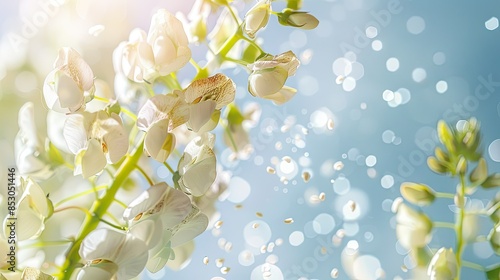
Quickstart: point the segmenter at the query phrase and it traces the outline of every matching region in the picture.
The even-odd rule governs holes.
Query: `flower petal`
[[[151,126],[147,133],[145,137],[144,143],[144,147],[147,153],[156,160],[160,162],[164,162],[169,156],[175,147],[175,136],[173,133],[169,133],[167,128],[168,124],[168,120],[166,119],[161,121],[157,122]]]
[[[170,188],[168,186],[165,182],[161,182],[152,186],[147,190],[141,193],[137,198],[133,200],[125,210],[123,216],[123,220],[130,221],[140,214],[148,211],[154,208],[159,202],[163,200],[165,195]]]
[[[106,165],[107,161],[105,156],[103,152],[101,144],[95,139],[88,140],[88,147],[83,153],[81,161],[82,175],[85,178],[87,178],[98,173],[102,171]]]
[[[229,78],[223,74],[219,73],[215,75],[204,79],[200,79],[196,80],[189,85],[184,91],[184,97],[187,103],[197,103],[201,101],[208,100],[214,100],[217,104],[216,109],[220,109],[230,103],[234,100],[236,90],[234,82]]]
[[[108,160],[111,163],[115,163],[119,161],[127,152],[129,147],[128,136],[123,126],[121,118],[116,114],[112,113],[110,117],[101,122],[101,128],[106,132],[103,138],[103,142],[106,144]]]
[[[188,123],[188,127],[195,132],[197,132],[208,122],[209,122],[217,104],[212,100],[207,100],[191,105],[190,108],[190,115]]]
[[[65,123],[63,130],[63,135],[66,141],[68,147],[70,151],[74,154],[79,154],[80,150],[85,148],[87,141],[88,136],[87,131],[88,131],[84,114],[73,114],[68,117]]]
[[[167,188],[167,192],[165,198],[163,202],[163,208],[161,216],[162,222],[164,228],[171,228],[178,224],[190,213],[192,208],[191,201],[187,195],[182,191],[171,188]]]
[[[198,214],[185,223],[182,223],[174,234],[171,239],[171,243],[172,247],[176,247],[181,245],[193,239],[205,231],[208,225],[208,219],[206,215],[202,213],[198,213]]]

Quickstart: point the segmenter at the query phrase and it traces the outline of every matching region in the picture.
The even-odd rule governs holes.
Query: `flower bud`
[[[488,236],[488,240],[489,240],[491,245],[493,249],[497,255],[500,255],[500,223],[497,223],[493,229],[490,232]]]
[[[421,212],[416,211],[411,208],[405,204],[401,204],[398,208],[396,216],[397,225],[396,226],[396,233],[399,241],[402,246],[407,249],[418,248],[423,247],[429,242],[431,238],[432,222],[426,215]]]
[[[295,94],[295,90],[292,89],[285,86],[287,78],[294,75],[300,63],[294,53],[289,51],[282,54],[275,56],[268,55],[249,65],[248,66],[252,72],[249,77],[249,81],[248,90],[252,95],[263,98],[272,100],[280,104],[286,102]]]
[[[488,175],[488,170],[486,161],[484,158],[480,158],[477,165],[470,175],[470,182],[476,185],[478,185],[482,183],[487,179]]]
[[[278,19],[279,23],[285,26],[289,26],[296,27],[307,30],[313,29],[317,27],[319,23],[318,19],[312,15],[306,12],[300,11],[296,11],[287,8],[282,11],[284,12],[278,13]]]
[[[271,11],[271,6],[269,0],[261,0],[254,6],[249,10],[245,16],[244,23],[245,21],[244,31],[250,38],[254,38],[256,33],[261,29],[266,26],[269,20],[270,15]]]
[[[467,161],[464,156],[460,156],[456,166],[456,173],[459,174],[463,175],[464,174],[467,172]]]
[[[447,172],[448,172],[448,168],[439,160],[436,158],[432,156],[430,156],[429,158],[428,156],[427,163],[428,167],[433,171],[439,174],[443,174]]]
[[[420,206],[425,206],[430,204],[434,201],[435,197],[435,193],[433,189],[426,185],[422,184],[418,184],[409,182],[406,182],[402,184],[400,189],[401,193],[405,199],[414,204]]]
[[[457,272],[457,264],[455,255],[450,247],[448,250],[443,247],[442,246],[435,254],[432,258],[430,264],[429,264],[427,273],[431,280],[451,280],[455,279]]]
[[[500,173],[494,173],[487,177],[487,179],[482,183],[482,187],[485,188],[492,188],[500,186]]]

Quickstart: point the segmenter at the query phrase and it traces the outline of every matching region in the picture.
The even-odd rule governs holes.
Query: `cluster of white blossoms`
[[[83,211],[85,215],[81,227],[76,236],[62,236],[70,246],[58,257],[57,265],[49,269],[49,260],[45,260],[44,273],[37,267],[27,267],[21,279],[32,276],[51,278],[46,272],[62,279],[118,279],[136,278],[145,268],[155,274],[173,260],[180,266],[188,256],[177,257],[179,249],[192,253],[194,238],[206,230],[215,212],[215,203],[228,184],[230,174],[217,165],[215,128],[222,124],[223,141],[234,153],[233,158],[246,159],[253,150],[248,133],[260,117],[260,107],[254,102],[241,111],[235,102],[236,84],[219,70],[227,66],[243,67],[249,72],[248,90],[251,95],[283,104],[295,96],[296,90],[285,85],[287,79],[295,74],[300,63],[292,51],[276,55],[266,53],[255,40],[258,32],[266,26],[273,14],[282,25],[310,29],[318,25],[317,18],[297,10],[301,7],[289,8],[280,13],[272,12],[271,1],[259,1],[241,20],[231,1],[198,0],[187,17],[161,9],[154,14],[148,31],[133,28],[127,41],[120,43],[113,52],[113,64],[115,72],[114,90],[94,75],[92,68],[78,51],[69,47],[61,48],[51,71],[46,77],[43,88],[43,101],[49,110],[46,136],[37,130],[34,103],[26,103],[19,112],[19,132],[16,138],[16,162],[22,177],[20,184],[21,195],[17,204],[18,214],[23,216],[18,226],[18,241],[41,238],[39,242],[44,245],[45,222],[70,209]],[[55,173],[65,174],[64,169],[69,169],[74,177],[87,181],[92,188],[79,192],[64,191],[65,195],[49,195],[44,187],[57,181]],[[202,67],[193,59],[190,44],[208,43],[207,64]],[[184,88],[178,80],[178,71],[190,62],[197,73]],[[91,207],[69,203],[92,193],[96,198]],[[151,166],[164,165],[171,173],[170,177],[152,174]],[[221,9],[220,18],[210,33],[207,19]],[[113,204],[125,206],[123,212],[110,211]],[[135,171],[141,175],[137,178],[129,176]],[[131,187],[137,191],[126,193]]]

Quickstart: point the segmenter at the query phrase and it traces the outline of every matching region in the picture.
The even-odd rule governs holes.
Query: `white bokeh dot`
[[[489,145],[488,150],[489,155],[492,160],[496,162],[500,162],[500,139],[496,139]]]
[[[394,57],[390,57],[386,62],[386,67],[388,71],[393,72],[397,71],[399,68],[400,64],[398,59]]]
[[[425,80],[427,75],[425,69],[421,68],[417,68],[413,70],[412,74],[412,78],[415,82],[419,83]]]
[[[441,80],[436,83],[436,91],[441,94],[442,94],[446,92],[448,88],[448,85],[446,81]]]
[[[425,29],[425,22],[423,18],[418,16],[413,16],[409,18],[407,22],[407,29],[409,33],[416,35],[422,33]]]
[[[484,23],[486,28],[487,29],[491,31],[497,29],[499,26],[499,22],[498,18],[494,17],[492,17]]]

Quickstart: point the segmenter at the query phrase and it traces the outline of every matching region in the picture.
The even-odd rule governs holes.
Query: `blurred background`
[[[302,65],[287,84],[298,89],[297,96],[282,107],[254,98],[246,91],[248,74],[243,68],[224,70],[238,86],[236,103],[243,107],[250,102],[261,103],[262,116],[250,134],[255,151],[246,161],[228,161],[229,150],[220,143],[218,161],[233,175],[228,188],[217,203],[218,217],[224,225],[208,230],[196,239],[196,249],[182,271],[173,271],[167,268],[154,275],[143,273],[143,279],[211,279],[218,276],[227,279],[263,279],[262,270],[270,270],[273,279],[330,279],[337,269],[339,279],[379,279],[409,279],[414,266],[403,247],[398,244],[395,232],[395,219],[391,209],[392,202],[400,196],[399,186],[404,181],[422,182],[441,192],[454,192],[457,182],[429,171],[425,161],[438,143],[435,128],[440,118],[452,124],[475,116],[481,124],[484,154],[491,171],[500,172],[500,31],[499,27],[500,2],[491,0],[477,2],[389,0],[304,0],[303,8],[321,20],[318,28],[309,31],[280,26],[274,16],[265,30],[259,33],[265,51],[276,54],[291,50],[301,59]],[[45,130],[47,109],[42,105],[41,92],[45,76],[51,69],[60,47],[69,46],[79,51],[99,78],[113,85],[112,51],[136,26],[148,30],[152,14],[159,8],[188,13],[194,1],[173,1],[21,0],[0,2],[0,152],[2,156],[0,175],[4,178],[7,166],[14,166],[13,140],[18,130],[17,115],[19,108],[27,101],[33,101],[41,130]],[[500,262],[487,241],[467,246],[464,259],[486,266]],[[424,211],[436,221],[453,222],[452,200],[441,199]],[[436,229],[430,247],[455,247],[454,232],[449,229]],[[483,208],[494,195],[496,191],[479,191],[468,203],[470,207]],[[354,249],[360,257],[350,265],[342,264],[341,251]],[[477,220],[477,235],[487,235],[492,224],[488,218]],[[464,268],[463,279],[486,279],[483,272]],[[254,3],[235,0],[241,18]],[[339,229],[345,230],[345,237],[334,247],[332,240]],[[204,59],[204,52],[193,46],[193,56],[198,62]],[[224,259],[223,266],[231,268],[225,275],[216,259]],[[88,32],[95,25],[102,25],[99,34]],[[278,11],[284,7],[284,2],[275,2],[272,7]],[[312,176],[307,184],[303,178],[304,172]],[[268,174],[267,167],[275,168],[277,174]],[[209,263],[203,264],[204,257],[208,257]]]

